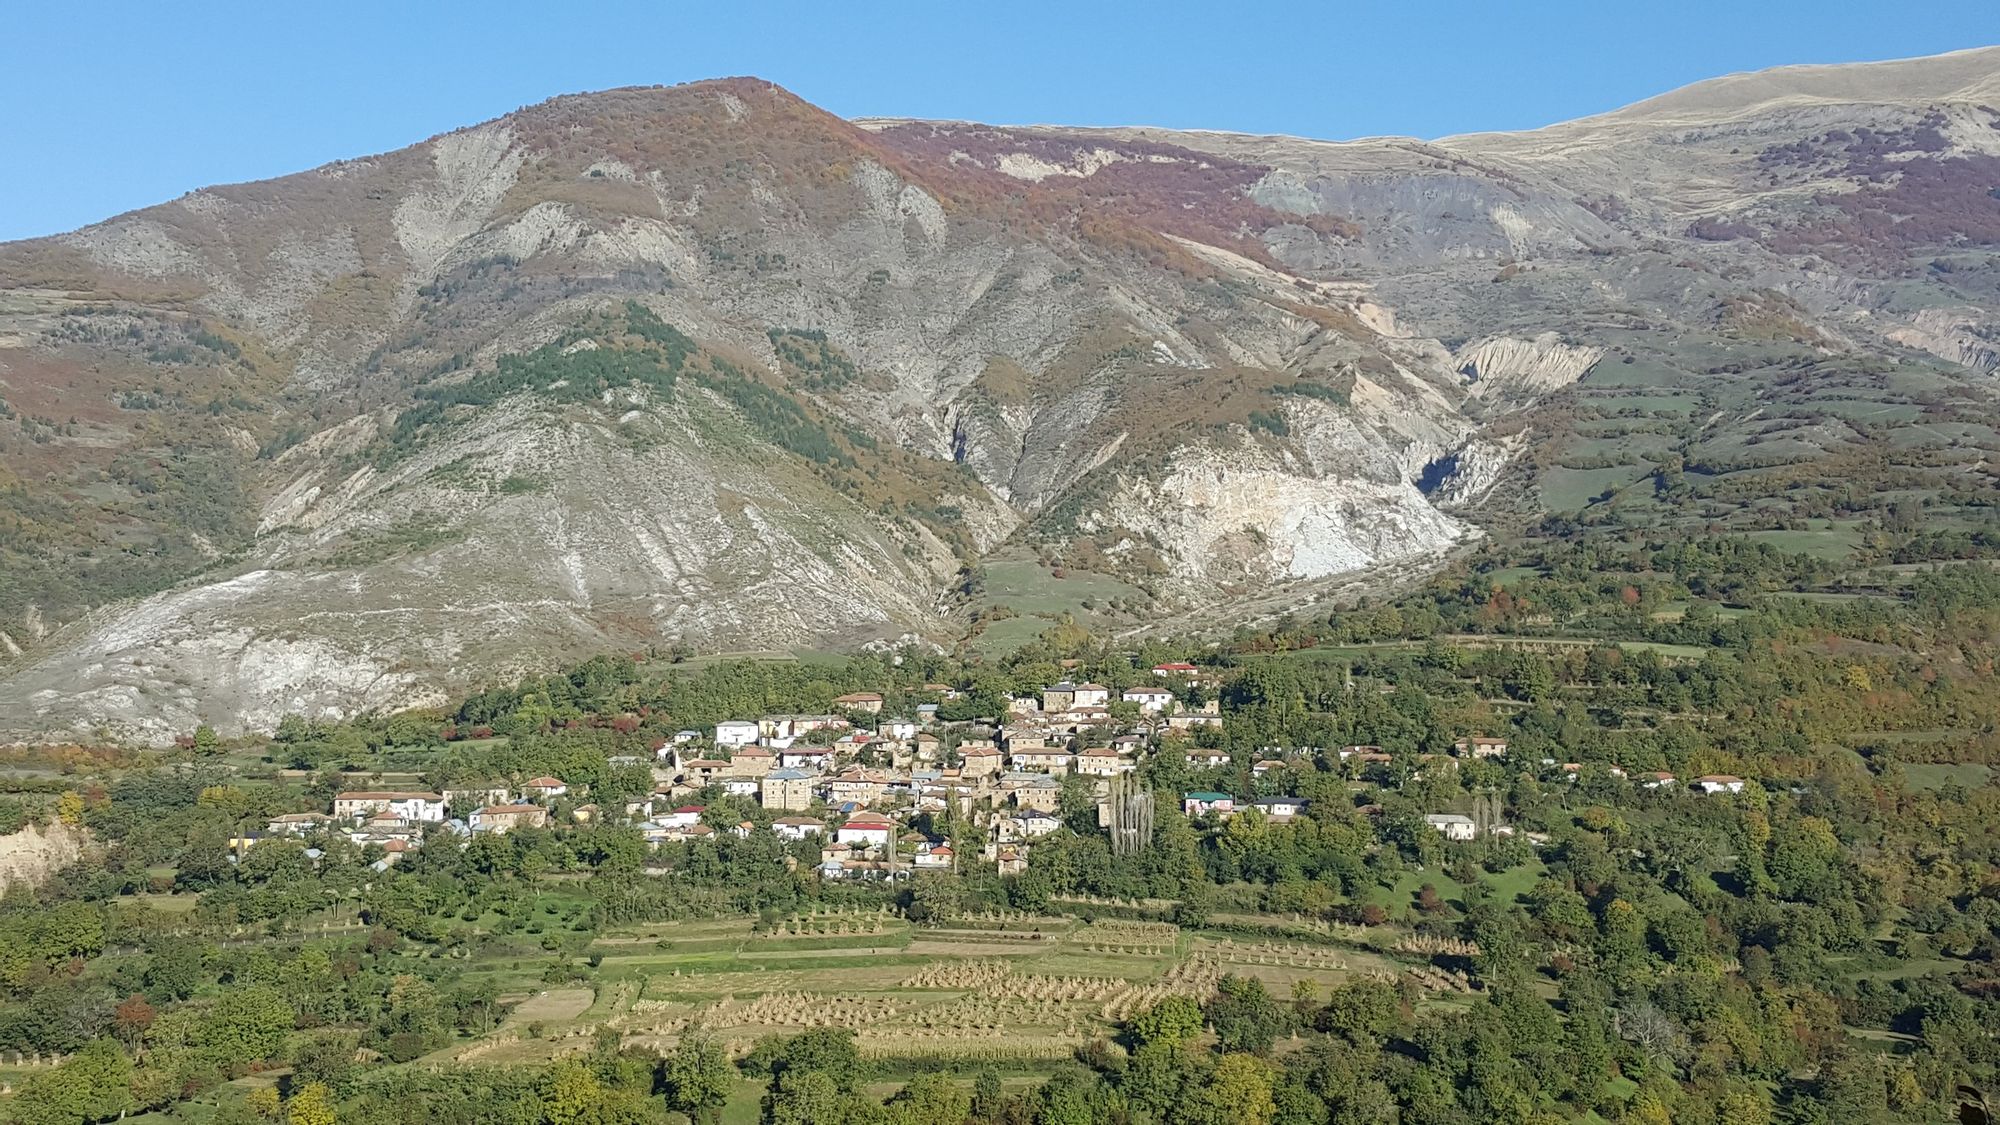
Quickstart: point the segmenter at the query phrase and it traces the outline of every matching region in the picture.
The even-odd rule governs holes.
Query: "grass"
[[[1066,569],[1059,578],[1053,570],[1031,559],[996,559],[983,564],[986,585],[974,604],[976,609],[1007,607],[1020,616],[991,622],[974,641],[975,650],[990,658],[1003,655],[1028,643],[1066,616],[1088,627],[1103,627],[1123,619],[1109,607],[1114,600],[1129,604],[1147,600],[1139,589],[1110,576]]]
[[[1975,763],[1951,764],[1929,763],[1912,763],[1901,766],[1908,784],[1916,789],[1935,790],[1954,780],[1968,789],[1977,789],[1987,784],[1994,775],[1991,766]]]
[[[1651,471],[1650,466],[1638,465],[1588,469],[1551,468],[1542,475],[1539,485],[1542,500],[1549,509],[1556,512],[1575,512],[1587,507],[1593,500],[1607,491],[1616,492],[1642,479]]]
[[[1079,607],[1084,598],[1110,599],[1138,595],[1137,589],[1109,576],[1067,570],[1060,578],[1051,570],[1032,560],[995,560],[985,564],[986,596],[991,601],[1008,604],[1023,612],[1032,613],[1064,612]]]
[[[1863,540],[1864,529],[1855,521],[1812,520],[1806,529],[1756,531],[1745,533],[1742,537],[1752,541],[1766,543],[1785,551],[1809,554],[1826,560],[1839,562],[1849,560]]]
[[[1489,575],[1489,580],[1493,586],[1511,587],[1525,581],[1541,577],[1544,572],[1538,567],[1518,566],[1498,570]]]
[[[1940,958],[1913,959],[1900,961],[1878,968],[1862,968],[1841,970],[1841,966],[1856,960],[1852,955],[1827,956],[1826,961],[1845,979],[1853,981],[1865,980],[1892,981],[1921,977],[1934,973],[1949,973],[1964,963]]]
[[[1364,900],[1394,911],[1413,906],[1422,884],[1431,884],[1442,898],[1460,909],[1464,908],[1465,886],[1440,869],[1405,872],[1392,887],[1374,886],[1363,896]],[[1546,873],[1546,866],[1538,859],[1527,864],[1497,873],[1481,872],[1476,881],[1503,902],[1514,901],[1528,892]]]

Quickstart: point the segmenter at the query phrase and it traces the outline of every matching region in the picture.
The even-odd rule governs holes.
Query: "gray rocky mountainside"
[[[1614,113],[1527,133],[1333,142],[1209,133],[837,119],[762,81],[741,79],[563,97],[405,149],[256,184],[211,188],[62,236],[0,246],[0,737],[168,739],[206,720],[225,732],[270,728],[285,711],[330,715],[435,704],[453,692],[604,650],[788,651],[883,642],[979,643],[1056,616],[1022,577],[1093,591],[1074,611],[1108,630],[1216,624],[1426,572],[1464,545],[1556,520],[1656,535],[1855,531],[1875,489],[1960,498],[1991,490],[2000,317],[2000,48],[1892,63],[1791,68],[1706,82]]]

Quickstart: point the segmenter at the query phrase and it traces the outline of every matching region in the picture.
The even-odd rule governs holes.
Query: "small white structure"
[[[1453,747],[1454,755],[1460,757],[1485,758],[1493,758],[1505,756],[1508,750],[1508,741],[1498,738],[1474,736],[1456,740]]]
[[[706,806],[686,805],[675,809],[656,818],[658,823],[669,830],[685,830],[699,824]]]
[[[1447,840],[1459,842],[1470,841],[1476,838],[1476,824],[1470,817],[1460,814],[1425,814],[1424,819],[1429,826],[1443,835]]]
[[[825,827],[821,821],[807,817],[794,816],[779,818],[772,822],[772,831],[783,839],[794,841],[822,835]]]
[[[1174,700],[1173,692],[1157,687],[1136,687],[1127,689],[1121,695],[1121,702],[1137,705],[1143,714],[1163,714],[1172,707]]]
[[[760,730],[757,723],[743,720],[732,720],[718,723],[715,729],[714,742],[718,748],[736,748],[754,744],[760,736]]]
[[[1746,783],[1743,779],[1730,775],[1708,775],[1695,780],[1693,784],[1697,790],[1704,794],[1741,793]]]
[[[1307,804],[1303,799],[1289,796],[1273,796],[1254,799],[1252,805],[1273,820],[1287,820],[1300,814]]]
[[[1050,813],[1037,810],[1028,810],[1002,821],[1003,836],[1012,839],[1031,839],[1052,834],[1062,826],[1060,820]]]
[[[567,795],[568,791],[566,783],[560,779],[552,776],[541,776],[523,783],[522,790],[524,797],[532,799],[550,799]]]
[[[835,830],[835,844],[874,850],[887,848],[894,834],[894,823],[887,818],[879,814],[864,811],[856,813]]]

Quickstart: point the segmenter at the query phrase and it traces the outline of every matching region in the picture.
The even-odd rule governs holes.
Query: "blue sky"
[[[14,5],[0,61],[0,240],[55,233],[209,184],[258,179],[397,147],[564,92],[749,73],[772,80],[839,114],[950,117],[1005,123],[1149,124],[1342,138],[1389,133],[1423,136],[1532,127],[1611,108],[1709,76],[1790,63],[1892,58],[2000,43],[2000,3],[1990,0],[1872,3],[1792,0],[1309,4],[1004,2],[592,3],[257,2],[76,2]]]

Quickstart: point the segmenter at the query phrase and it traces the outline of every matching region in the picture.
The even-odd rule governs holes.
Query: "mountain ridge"
[[[1428,572],[1471,544],[1568,512],[1624,535],[1693,522],[1739,534],[1820,511],[1819,498],[1779,491],[1780,477],[1863,455],[1952,495],[1986,472],[1825,411],[1853,400],[1985,448],[2000,276],[1979,184],[2000,155],[2000,115],[1980,105],[1871,104],[1859,133],[1795,104],[1757,109],[1753,153],[1733,128],[1658,145],[1602,136],[1564,162],[1460,140],[1318,142],[1224,134],[840,119],[759,78],[561,96],[397,150],[250,184],[213,187],[62,235],[0,246],[0,569],[0,736],[165,739],[196,724],[267,728],[286,712],[406,707],[596,650],[790,650],[869,643],[1013,644],[1065,619],[1117,633],[1310,606],[1369,574]],[[1662,475],[1682,463],[1743,465],[1684,503]],[[1033,576],[1031,588],[992,588],[999,573]],[[1941,68],[2000,65],[1995,50]]]

